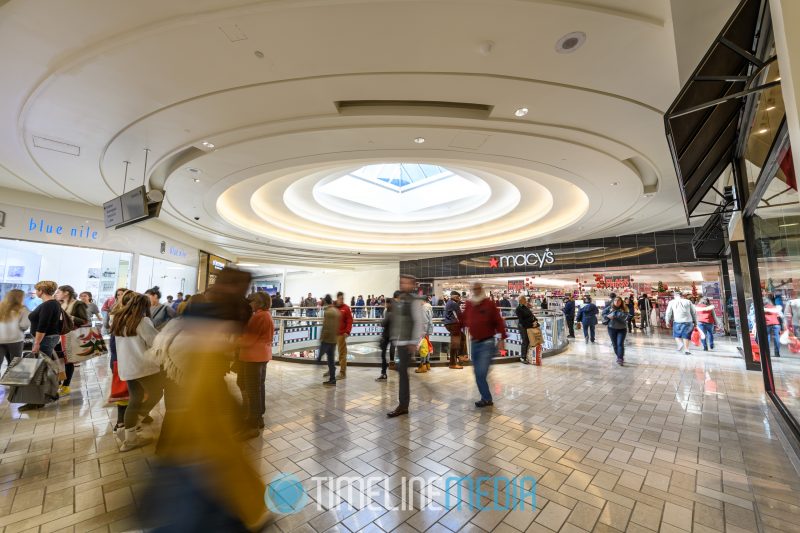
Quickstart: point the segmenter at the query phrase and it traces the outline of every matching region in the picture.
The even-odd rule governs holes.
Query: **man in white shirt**
[[[673,332],[673,336],[676,342],[678,352],[683,351],[686,355],[690,355],[689,346],[689,342],[692,333],[697,323],[697,318],[696,311],[693,304],[687,299],[683,298],[679,291],[675,291],[673,300],[668,305],[666,312],[665,321],[668,328],[672,323]]]

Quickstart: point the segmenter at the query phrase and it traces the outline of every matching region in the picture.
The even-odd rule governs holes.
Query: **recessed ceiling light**
[[[521,107],[523,108],[519,108],[513,113],[518,117],[522,117],[527,115],[529,111],[527,107]]]
[[[200,181],[200,179],[198,178],[193,178],[194,183],[199,183]]]
[[[763,134],[769,131],[768,128],[762,128],[755,133],[759,134]]]
[[[203,146],[208,148],[210,149],[214,149],[215,147],[215,145],[207,141],[203,141],[202,144]]]
[[[260,50],[256,50],[254,53],[255,57],[256,57],[260,59],[264,58],[264,53],[261,51]]]
[[[783,224],[779,225],[780,228],[791,227],[795,226],[800,225],[800,223],[786,223],[788,224]]]
[[[414,139],[414,143],[419,144],[421,144],[425,142],[425,139],[422,137],[418,137]]]
[[[583,32],[577,31],[566,34],[556,42],[555,50],[559,53],[565,54],[574,52],[584,44],[586,40],[586,34]]]
[[[775,109],[775,106],[773,105],[771,106],[770,106],[765,109],[766,111],[770,111]]]
[[[610,184],[613,186],[618,186],[619,184],[619,182],[617,181],[613,182]]]
[[[201,172],[200,169],[193,167],[187,167],[187,171],[194,174],[197,174]]]

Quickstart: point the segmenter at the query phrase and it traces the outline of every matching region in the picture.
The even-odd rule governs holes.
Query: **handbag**
[[[65,312],[64,308],[60,308],[61,310],[61,328],[60,335],[65,335],[74,330],[75,326],[71,316]]]
[[[112,362],[112,379],[110,388],[108,401],[110,402],[125,401],[129,399],[129,394],[126,382],[119,377],[117,366],[117,361]]]
[[[701,344],[700,332],[699,328],[695,327],[691,334],[691,342],[696,346],[700,346]]]
[[[105,342],[99,328],[90,326],[82,326],[72,331],[65,335],[64,352],[69,363],[80,363],[97,356],[106,354],[108,351]]]
[[[39,367],[43,363],[43,359],[37,357],[35,358],[28,357],[28,358],[15,357],[9,364],[5,372],[0,380],[0,385],[15,386],[21,386],[30,385]]]
[[[527,329],[526,331],[528,335],[530,345],[533,347],[538,346],[543,344],[543,335],[540,327],[537,323],[532,327]]]

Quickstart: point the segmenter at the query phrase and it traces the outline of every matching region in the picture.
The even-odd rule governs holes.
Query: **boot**
[[[426,362],[425,364],[426,366],[426,370],[429,371],[431,370],[431,366],[429,362]]]
[[[142,447],[150,443],[151,439],[142,437],[137,434],[135,428],[131,429],[125,429],[125,439],[119,451],[124,452],[129,451],[134,449]]]
[[[463,366],[459,364],[458,357],[456,356],[450,356],[450,361],[449,368],[452,369],[463,369]]]
[[[420,363],[419,367],[415,370],[415,373],[426,373],[427,371],[427,369],[425,363]]]

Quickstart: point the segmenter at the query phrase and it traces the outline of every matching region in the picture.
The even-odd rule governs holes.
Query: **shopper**
[[[423,326],[425,345],[424,347],[427,351],[423,353],[424,350],[420,349],[420,362],[419,366],[415,371],[415,373],[424,373],[430,371],[430,357],[432,350],[432,345],[430,342],[430,337],[433,333],[433,312],[429,297],[423,301]]]
[[[697,320],[699,329],[704,334],[702,341],[704,351],[714,350],[714,329],[718,319],[715,312],[715,308],[708,297],[702,297],[699,303],[696,307]]]
[[[515,313],[518,320],[518,328],[521,340],[521,347],[520,360],[525,363],[529,362],[527,358],[530,347],[530,340],[528,334],[528,329],[532,328],[536,319],[530,308],[528,300],[525,296],[520,296],[518,305],[515,310]]]
[[[549,304],[546,295],[542,298],[540,305],[540,306],[542,310],[547,310],[549,306]]]
[[[184,300],[184,293],[178,291],[177,296],[173,302],[172,301],[171,306],[176,312],[177,314],[178,309],[183,302]]]
[[[334,305],[330,295],[326,295],[323,299],[323,318],[322,329],[320,337],[319,359],[326,355],[327,359],[328,370],[323,376],[329,378],[322,383],[325,385],[336,385],[334,354],[341,327],[342,315],[341,311]]]
[[[565,298],[563,308],[562,310],[564,314],[566,323],[568,328],[568,338],[575,338],[574,328],[575,316],[575,303],[571,295],[567,295]]]
[[[337,295],[336,306],[341,316],[340,324],[337,341],[339,364],[339,372],[338,379],[346,379],[347,357],[348,353],[347,346],[347,339],[351,334],[353,323],[353,317],[351,309],[344,301],[344,294],[338,291]]]
[[[597,323],[598,308],[592,301],[591,296],[585,295],[583,301],[584,301],[584,305],[580,307],[576,319],[581,322],[586,344],[595,342],[595,330]]]
[[[780,358],[780,344],[779,339],[784,330],[784,318],[781,307],[776,305],[773,297],[769,296],[764,298],[764,311],[768,334],[768,338],[772,341],[774,349],[773,355]]]
[[[687,355],[690,355],[689,343],[693,330],[696,326],[697,322],[697,317],[694,305],[687,299],[683,298],[679,291],[675,291],[673,300],[669,302],[666,312],[665,319],[667,327],[672,326],[673,332],[673,338],[675,339],[678,353],[682,351]]]
[[[93,296],[91,292],[85,291],[80,293],[79,297],[80,301],[86,305],[87,309],[87,313],[90,321],[97,319],[97,321],[102,322],[103,318],[97,305],[93,300]]]
[[[270,312],[271,300],[265,292],[257,292],[250,295],[249,300],[253,313],[240,339],[238,356],[239,370],[237,381],[242,395],[245,418],[244,438],[252,438],[258,435],[264,426],[264,421],[263,417],[266,409],[265,384],[267,365],[272,358],[272,346],[274,334],[274,325]]]
[[[382,318],[382,329],[380,342],[381,356],[381,373],[375,381],[387,381],[388,378],[387,373],[388,366],[387,355],[387,349],[389,352],[389,356],[394,362],[395,354],[395,347],[391,340],[391,312],[393,298],[385,299],[385,311]]]
[[[624,344],[628,329],[629,319],[630,313],[624,301],[621,297],[616,297],[608,307],[608,311],[606,314],[608,331],[616,357],[616,361],[620,366],[624,366],[624,357],[625,353]]]
[[[56,281],[40,281],[35,286],[36,296],[43,301],[34,311],[29,314],[30,330],[34,338],[32,349],[32,353],[41,353],[54,360],[54,351],[59,342],[63,323],[62,318],[63,312],[58,302],[54,297],[57,287]],[[19,412],[41,408],[44,404],[25,404],[19,408]]]
[[[638,300],[638,307],[640,314],[640,328],[643,330],[650,326],[650,317],[651,305],[649,297],[647,294],[642,294]]]
[[[628,310],[629,314],[627,322],[627,330],[630,334],[636,326],[635,319],[635,300],[633,294],[630,294],[626,305]]]
[[[0,354],[9,364],[16,357],[22,357],[24,339],[24,332],[30,327],[29,310],[24,304],[25,292],[18,289],[10,289],[0,304]]]
[[[161,293],[158,286],[154,286],[154,287],[144,292],[149,298],[150,305],[149,316],[155,328],[160,331],[166,324],[166,323],[177,315],[176,311],[171,306],[160,303]]]
[[[63,285],[58,288],[55,294],[55,298],[59,301],[66,315],[70,317],[73,326],[76,328],[84,327],[90,324],[89,315],[86,304],[78,299],[74,289],[68,285]],[[70,345],[69,338],[72,333],[69,333],[62,338],[62,343],[61,350],[65,357],[65,371],[66,379],[63,380],[59,390],[59,395],[66,395],[70,394],[70,387],[75,367],[74,360],[75,354],[73,353],[74,347]]]
[[[101,307],[101,312],[103,316],[103,326],[106,331],[110,330],[109,329],[109,319],[111,311],[122,296],[128,289],[120,287],[116,289],[114,296],[110,297],[106,299]]]
[[[276,313],[282,311],[285,306],[285,302],[281,296],[280,292],[276,292],[276,293],[272,298],[271,307]]]
[[[475,402],[476,407],[480,408],[493,405],[493,401],[488,382],[488,374],[492,359],[498,352],[504,349],[504,340],[506,336],[505,324],[496,305],[491,299],[487,298],[481,283],[477,282],[472,285],[472,297],[467,301],[464,313],[464,323],[471,337],[471,353],[476,383],[481,399]],[[501,337],[500,341],[495,345],[495,337],[498,333]]]
[[[130,397],[124,420],[124,427],[116,432],[122,443],[120,451],[125,452],[146,445],[150,439],[140,437],[136,431],[137,425],[161,399],[163,395],[163,384],[161,367],[150,358],[147,353],[158,333],[150,317],[151,299],[144,295],[134,294],[127,306],[122,307],[115,316],[110,329],[115,338],[119,375],[121,379],[127,382]]]
[[[407,371],[419,342],[424,333],[424,325],[422,300],[412,293],[416,287],[416,278],[408,275],[400,275],[400,292],[393,303],[391,329],[391,339],[395,343],[399,358],[397,367],[399,378],[399,399],[398,406],[386,415],[391,418],[408,414],[410,399],[410,391],[409,380]]]
[[[463,367],[458,360],[461,354],[462,334],[463,325],[462,327],[463,317],[461,307],[461,295],[456,291],[451,291],[450,298],[445,305],[444,318],[443,322],[450,335],[449,356],[449,368],[454,369],[462,369]]]
[[[182,302],[177,306],[176,312],[177,316],[180,316],[184,314],[190,302],[192,295],[188,294],[186,294]]]
[[[317,299],[313,297],[311,292],[309,292],[307,298],[303,300],[302,305],[305,309],[305,315],[308,317],[316,317],[317,313]]]

